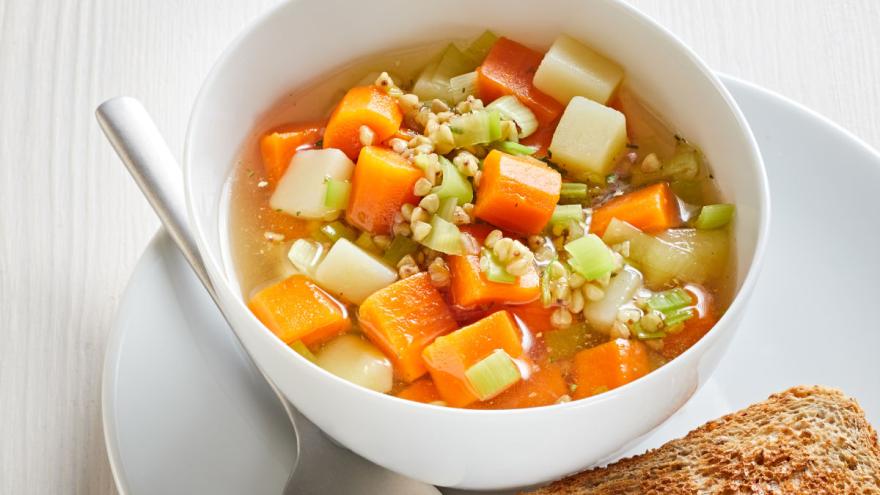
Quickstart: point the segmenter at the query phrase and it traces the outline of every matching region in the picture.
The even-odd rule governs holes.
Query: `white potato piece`
[[[613,277],[605,291],[605,297],[600,300],[586,304],[583,311],[584,318],[597,330],[607,332],[615,321],[619,308],[632,300],[636,292],[642,285],[642,274],[630,266],[626,267]]]
[[[397,280],[397,272],[354,244],[341,237],[329,250],[315,272],[315,281],[326,290],[355,304],[361,304],[368,296],[392,283]]]
[[[354,164],[341,150],[330,148],[317,150],[304,150],[295,154],[270,199],[270,206],[297,217],[319,219],[335,211],[325,206],[326,179],[348,180],[352,174]]]
[[[583,97],[578,96],[571,99],[555,131],[549,148],[553,161],[565,168],[569,173],[582,180],[601,180],[612,168],[616,159],[624,149],[627,141],[625,116],[616,110],[605,106]]]
[[[372,344],[358,336],[349,334],[338,337],[327,344],[323,348],[316,356],[316,364],[331,373],[339,377],[361,386],[383,393],[389,392],[393,384],[393,369],[390,360],[378,349]]]
[[[563,34],[558,37],[544,57],[535,74],[533,82],[536,88],[558,100],[561,104],[567,104],[574,96],[582,96],[605,105],[611,98],[624,75],[623,69],[612,61],[571,37]]]

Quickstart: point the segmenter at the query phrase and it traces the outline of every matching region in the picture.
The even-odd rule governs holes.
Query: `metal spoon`
[[[101,104],[96,111],[96,117],[103,131],[139,187],[156,212],[164,226],[215,303],[219,311],[223,313],[188,224],[182,179],[178,164],[143,105],[136,99],[129,97],[117,97]],[[296,460],[286,485],[282,490],[283,495],[404,493],[409,494],[440,495],[436,488],[399,475],[376,465],[331,442],[318,428],[299,413],[279,392],[272,382],[264,375],[288,415],[296,442]]]

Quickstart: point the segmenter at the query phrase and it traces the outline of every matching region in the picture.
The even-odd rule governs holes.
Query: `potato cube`
[[[544,57],[534,76],[533,83],[537,88],[566,105],[574,96],[582,96],[603,104],[609,101],[623,77],[623,69],[612,61],[576,40],[566,35],[560,35]]]
[[[389,285],[397,280],[397,272],[344,238],[340,238],[334,244],[318,267],[315,273],[315,281],[328,291],[353,303],[360,304],[371,294]]]
[[[577,95],[569,103],[554,133],[549,149],[553,161],[563,167],[571,174],[583,180],[600,180],[611,170],[615,161],[624,149],[627,141],[625,116],[618,111]]]
[[[354,169],[354,164],[344,153],[337,149],[328,148],[324,149],[299,151],[292,158],[289,166],[278,183],[270,199],[270,205],[273,209],[280,210],[295,217],[319,219],[334,211],[325,205],[326,185],[327,178],[342,180],[349,180]]]

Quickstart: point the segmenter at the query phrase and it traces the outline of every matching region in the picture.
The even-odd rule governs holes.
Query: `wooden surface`
[[[109,494],[116,493],[104,450],[100,411],[100,385],[103,354],[119,296],[141,251],[159,224],[103,138],[92,115],[97,103],[114,95],[129,94],[143,99],[175,152],[179,154],[190,107],[202,79],[221,50],[241,27],[276,1],[82,0],[78,1],[0,0],[0,494]],[[843,125],[875,147],[880,147],[880,9],[876,0],[638,0],[633,2],[685,40],[715,69],[756,82],[803,103]]]

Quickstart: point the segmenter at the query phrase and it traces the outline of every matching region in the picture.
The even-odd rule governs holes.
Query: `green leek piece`
[[[464,247],[461,238],[461,234],[458,228],[450,222],[445,220],[438,215],[433,215],[431,222],[432,230],[428,235],[421,243],[425,246],[439,252],[450,255],[464,255]]]
[[[472,61],[473,63],[477,65],[481,64],[499,37],[488,30],[484,32],[472,42],[464,52]]]
[[[667,313],[693,305],[693,299],[683,288],[676,288],[665,291],[656,293],[648,299],[647,305],[650,309],[658,311],[663,313]]]
[[[324,205],[328,208],[335,210],[341,210],[347,207],[351,185],[349,181],[328,178],[326,181],[326,189],[324,201]]]
[[[364,250],[376,254],[379,250],[378,246],[374,243],[371,236],[366,232],[362,232],[353,243]]]
[[[382,259],[387,264],[391,266],[396,267],[400,260],[407,255],[414,253],[418,248],[418,243],[409,237],[399,235],[394,237],[384,254]]]
[[[684,308],[676,310],[665,313],[664,323],[666,327],[673,327],[690,319],[695,316],[695,312],[693,308]]]
[[[641,326],[639,322],[637,322],[632,325],[633,332],[639,340],[654,340],[663,338],[667,336],[667,333],[661,330],[656,331],[652,332],[647,331]]]
[[[482,401],[488,400],[498,395],[516,383],[521,379],[521,374],[515,362],[503,349],[497,349],[488,356],[470,367],[465,373],[466,378],[478,397]]]
[[[564,182],[561,187],[560,194],[560,201],[581,203],[588,198],[588,187],[586,183],[568,182]]]
[[[487,279],[492,282],[507,284],[513,284],[517,282],[517,277],[507,272],[505,266],[501,264],[494,252],[486,248],[481,248],[481,260],[480,265],[481,267],[485,266],[486,268],[485,274]]]
[[[458,171],[454,165],[447,159],[441,156],[440,163],[443,176],[441,184],[433,188],[430,192],[436,193],[441,200],[448,198],[456,198],[459,204],[472,203],[474,195],[472,185],[462,173]]]
[[[290,347],[296,352],[308,360],[314,363],[316,362],[316,357],[300,339],[290,344]]]
[[[611,272],[615,266],[614,259],[611,251],[599,237],[594,234],[589,234],[568,243],[564,246],[565,250],[572,256],[569,262],[573,269],[583,276],[587,281],[598,279]]]
[[[297,239],[292,245],[288,253],[288,257],[291,262],[298,271],[307,275],[312,276],[317,266],[323,258],[324,252],[323,246],[317,242],[305,239]]]
[[[508,154],[516,156],[530,156],[534,154],[538,151],[538,147],[527,146],[511,141],[502,141],[493,145],[493,148]]]
[[[700,152],[695,148],[689,144],[682,142],[676,145],[675,151],[672,156],[662,162],[662,166],[659,170],[651,172],[641,172],[640,167],[634,167],[632,179],[632,183],[636,186],[659,181],[691,181],[698,177],[700,169]]]
[[[453,216],[456,206],[458,206],[458,198],[454,197],[449,197],[441,200],[440,205],[436,213],[436,215],[445,220],[449,222],[453,222]]]
[[[450,101],[450,80],[454,77],[474,70],[477,64],[453,44],[449,44],[441,53],[436,60],[428,64],[414,83],[412,92],[418,96],[423,101],[429,101],[437,98],[443,100]]]
[[[694,223],[694,226],[699,229],[706,230],[718,229],[727,225],[732,220],[735,209],[734,205],[730,204],[715,204],[703,206],[698,217]]]
[[[450,100],[454,103],[458,103],[467,99],[467,97],[476,94],[477,73],[473,71],[451,78],[449,82]]]
[[[354,242],[357,237],[357,234],[355,230],[338,221],[334,221],[321,227],[320,232],[324,234],[328,239],[332,243],[340,238],[344,238],[350,241]]]
[[[529,136],[537,130],[538,126],[537,118],[529,108],[519,101],[517,97],[512,95],[506,95],[495,100],[485,107],[488,109],[498,111],[502,118],[513,121],[519,129],[519,138],[523,138]]]
[[[555,208],[550,220],[551,225],[567,225],[571,222],[581,222],[584,218],[584,212],[582,207],[576,203],[572,205],[557,205]]]
[[[500,139],[501,135],[500,122],[500,115],[497,111],[485,110],[481,110],[457,116],[450,121],[449,124],[454,137],[455,147],[465,147],[477,144],[485,144]]]

